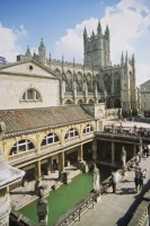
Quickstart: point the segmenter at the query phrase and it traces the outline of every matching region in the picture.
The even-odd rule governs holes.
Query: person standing
[[[138,192],[139,188],[139,169],[135,169],[135,177],[134,178],[135,186],[136,194]]]
[[[141,170],[143,169],[140,168],[139,177],[139,186],[140,192],[143,188],[144,184],[145,172]]]

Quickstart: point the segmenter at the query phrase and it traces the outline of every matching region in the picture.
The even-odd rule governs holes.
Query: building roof
[[[77,123],[89,121],[94,120],[94,118],[84,111],[80,106],[76,105],[70,105],[68,106],[60,106],[54,107],[40,108],[26,109],[4,110],[0,110],[0,121],[3,121],[6,125],[6,130],[5,137],[9,136],[23,134],[30,132],[38,131],[39,130],[49,128],[53,128],[67,125]]]
[[[58,79],[57,76],[54,71],[50,69],[51,68],[41,63],[34,59],[26,59],[28,60],[23,60],[18,62],[10,63],[8,63],[4,65],[0,65],[0,73],[4,73],[5,71],[2,70],[5,69],[19,65],[27,63],[32,63],[38,66],[47,72],[53,75],[55,79]],[[13,75],[13,72],[12,73]]]
[[[4,159],[1,153],[0,154],[0,173],[1,171],[0,176],[0,189],[1,189],[9,185],[17,182],[21,180],[25,173],[23,173],[25,172],[19,169],[17,169],[9,165],[7,161],[5,160]]]

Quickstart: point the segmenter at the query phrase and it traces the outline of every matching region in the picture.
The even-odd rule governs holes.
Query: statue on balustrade
[[[37,210],[38,220],[40,224],[40,226],[48,226],[48,202],[45,198],[44,195],[44,191],[41,191],[39,198],[37,202]]]
[[[97,164],[94,164],[93,173],[93,190],[97,195],[97,200],[95,201],[98,201],[98,196],[99,198],[101,193],[99,192],[101,192],[100,185],[100,174],[99,170],[96,165]]]

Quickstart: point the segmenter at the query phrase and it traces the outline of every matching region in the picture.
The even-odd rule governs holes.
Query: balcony
[[[11,155],[10,155],[8,159],[11,165],[13,165],[20,164],[29,160],[31,160],[35,158],[37,154],[37,150],[33,149],[26,151]]]

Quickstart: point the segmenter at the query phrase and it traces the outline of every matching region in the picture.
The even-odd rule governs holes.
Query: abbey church
[[[21,55],[17,56],[17,61],[18,63],[33,59],[48,69],[50,69],[60,81],[60,104],[85,104],[98,103],[105,102],[107,108],[119,108],[121,107],[123,111],[127,112],[131,111],[132,112],[136,111],[136,86],[135,63],[134,55],[130,58],[127,52],[125,56],[122,53],[120,61],[118,65],[113,65],[111,61],[110,47],[111,37],[108,25],[103,34],[102,30],[101,25],[99,21],[97,28],[97,33],[92,32],[91,36],[89,36],[86,27],[83,33],[84,57],[84,64],[77,64],[74,59],[73,62],[65,62],[62,56],[62,60],[58,60],[46,57],[46,48],[42,39],[38,48],[38,54],[34,54],[32,55],[29,48],[27,48],[25,55]]]
[[[66,62],[62,57],[61,61],[49,58],[47,58],[47,52],[43,40],[41,40],[37,53],[31,54],[30,50],[28,47],[25,54],[17,56],[17,62],[0,65],[0,94],[1,98],[0,109],[0,128],[2,132],[5,127],[3,138],[0,142],[0,149],[3,150],[4,155],[11,165],[23,169],[26,173],[24,179],[28,181],[33,180],[42,176],[55,169],[63,170],[69,160],[75,164],[79,160],[92,159],[95,152],[95,132],[101,130],[103,122],[113,112],[117,112],[120,108],[127,113],[136,111],[135,74],[135,60],[133,55],[131,58],[122,54],[120,64],[116,65],[112,65],[110,53],[110,32],[108,26],[103,34],[101,26],[99,22],[97,28],[97,33],[92,32],[90,37],[85,27],[83,34],[84,54],[84,64],[76,64],[75,61],[71,62]]]
[[[47,51],[43,39],[40,42],[37,53],[32,54],[28,46],[25,55],[17,55],[17,61],[13,63],[0,64],[0,145],[0,149],[6,161],[12,166],[24,171],[24,176],[21,184],[19,183],[10,186],[10,191],[17,189],[11,197],[14,209],[16,210],[21,209],[33,201],[34,196],[28,192],[25,196],[23,192],[18,195],[18,191],[29,191],[39,180],[43,183],[48,183],[47,187],[51,189],[53,175],[55,175],[57,180],[53,180],[54,184],[61,183],[61,175],[69,169],[67,178],[72,178],[81,173],[80,168],[81,162],[87,168],[88,164],[93,161],[106,161],[114,167],[120,161],[121,145],[120,141],[116,143],[107,141],[101,142],[96,138],[97,132],[103,131],[107,120],[116,119],[121,115],[121,111],[127,114],[136,112],[136,85],[135,62],[134,55],[131,57],[122,54],[119,65],[113,65],[111,61],[110,46],[111,37],[108,26],[104,32],[102,32],[100,21],[97,26],[97,31],[89,36],[88,32],[85,27],[83,34],[84,56],[84,64],[77,64],[74,59],[73,62],[66,62],[63,57],[59,60],[52,59],[51,57],[47,58]],[[6,225],[2,217],[0,219],[0,225]],[[129,156],[132,154],[129,147]],[[3,213],[0,209],[0,217]],[[136,145],[134,149],[131,145],[132,150],[135,150]]]

